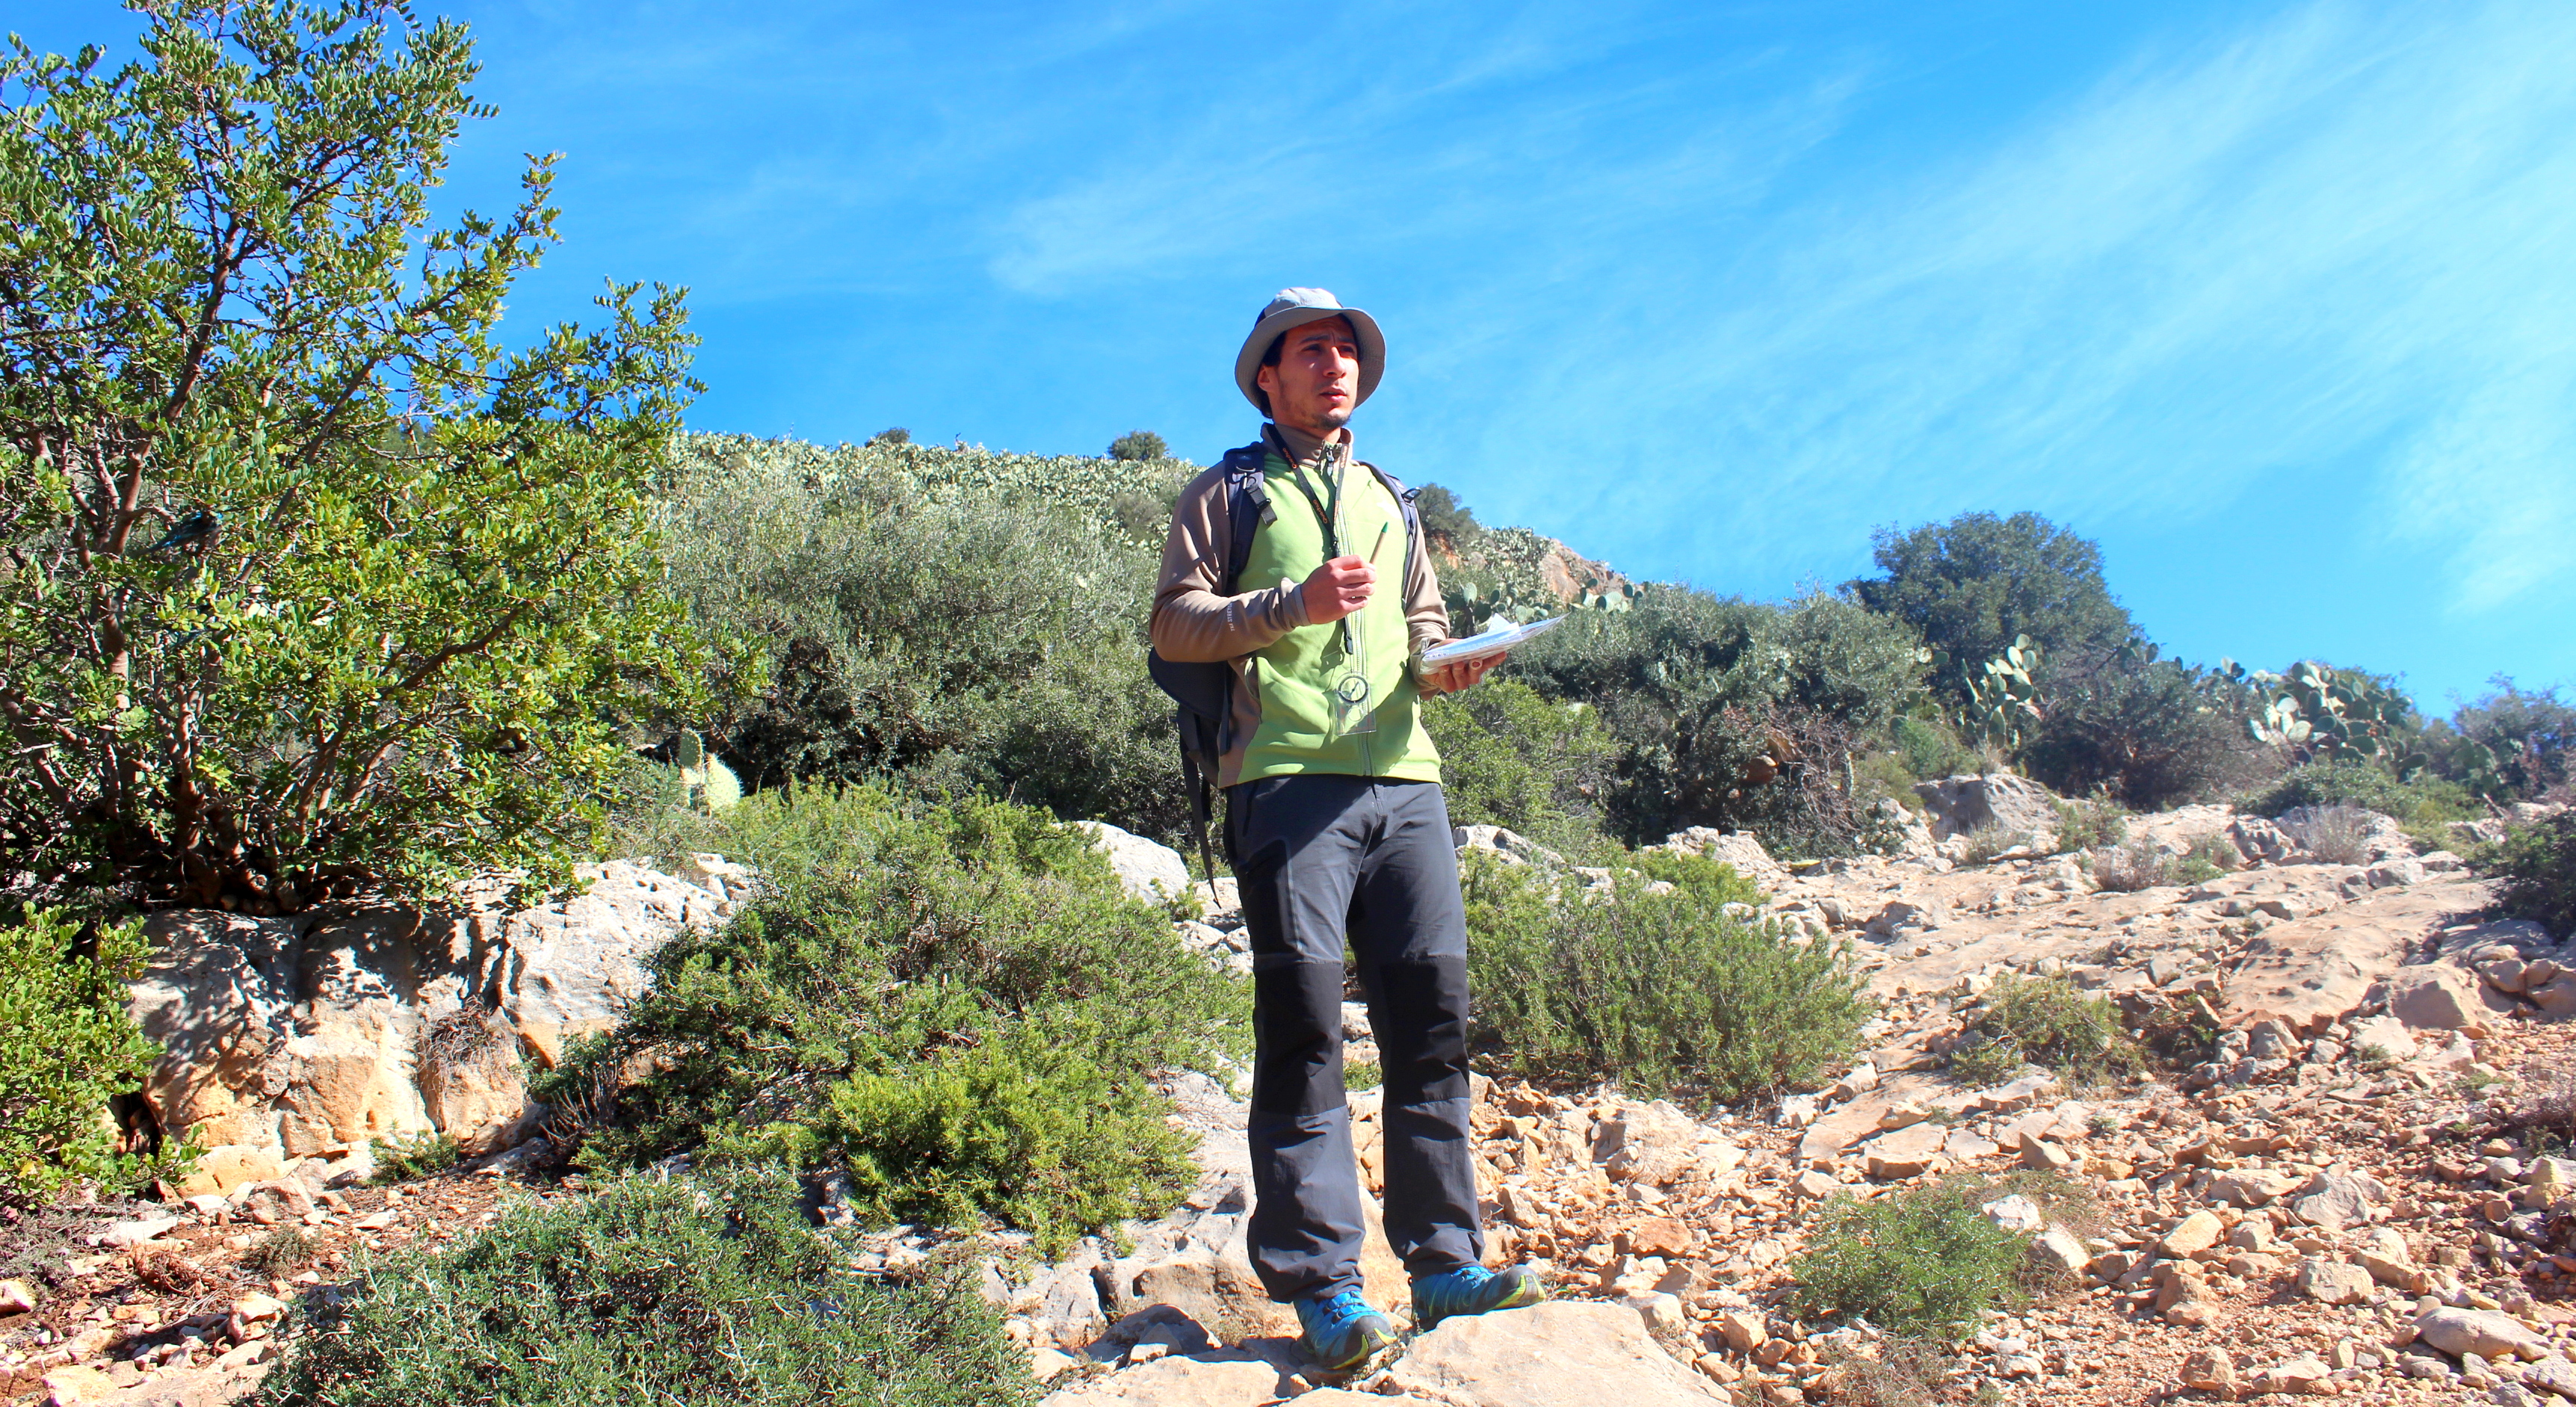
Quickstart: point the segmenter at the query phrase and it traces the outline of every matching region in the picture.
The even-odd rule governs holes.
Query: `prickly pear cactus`
[[[709,757],[702,772],[704,779],[698,789],[700,803],[707,811],[722,811],[737,805],[741,799],[741,788],[737,775],[721,760]]]
[[[739,778],[726,764],[708,752],[701,736],[692,731],[683,731],[670,743],[670,755],[688,791],[691,804],[705,811],[725,810],[735,805],[742,799]]]

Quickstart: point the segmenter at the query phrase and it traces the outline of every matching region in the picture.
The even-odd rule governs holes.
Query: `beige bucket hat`
[[[1377,324],[1366,311],[1342,305],[1331,291],[1314,288],[1286,288],[1266,303],[1238,354],[1234,373],[1239,388],[1249,402],[1269,413],[1256,383],[1259,369],[1271,343],[1285,333],[1303,325],[1337,316],[1348,319],[1360,347],[1360,376],[1353,407],[1365,402],[1379,384],[1385,365],[1385,341]]]

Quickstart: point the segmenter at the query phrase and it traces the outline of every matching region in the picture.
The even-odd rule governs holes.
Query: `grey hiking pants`
[[[1341,1061],[1345,937],[1356,957],[1384,1073],[1385,1231],[1392,1251],[1416,1277],[1478,1263],[1483,1251],[1469,1122],[1465,927],[1451,828],[1439,784],[1326,774],[1265,778],[1228,789],[1227,831],[1252,949],[1257,1050],[1248,1130],[1255,1198],[1248,1230],[1250,1258],[1266,1290],[1278,1302],[1359,1287],[1364,1221]]]

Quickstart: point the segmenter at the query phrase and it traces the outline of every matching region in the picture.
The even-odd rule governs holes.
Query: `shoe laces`
[[[1354,1319],[1376,1312],[1359,1291],[1347,1289],[1316,1301],[1318,1316],[1328,1328],[1338,1328]]]
[[[1433,1277],[1433,1282],[1441,1287],[1473,1291],[1495,1277],[1494,1272],[1480,1265],[1470,1265]]]

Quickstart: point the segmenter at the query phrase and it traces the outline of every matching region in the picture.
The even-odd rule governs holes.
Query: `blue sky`
[[[1227,368],[1255,308],[1282,284],[1324,284],[1378,315],[1392,343],[1388,381],[1357,423],[1365,453],[1411,480],[1448,483],[1489,522],[1528,524],[1635,574],[1768,598],[1867,571],[1870,530],[1981,510],[2036,509],[2102,542],[2112,586],[2153,637],[2184,657],[2278,665],[2304,655],[2398,672],[2431,708],[2503,671],[2527,684],[2576,683],[2576,9],[2559,0],[2257,4],[1592,4],[724,6],[454,1],[479,35],[494,119],[468,128],[448,197],[491,209],[509,199],[522,151],[561,151],[565,243],[513,308],[528,322],[577,315],[603,276],[686,283],[703,337],[697,427],[837,441],[901,423],[921,438],[1077,453],[1144,426],[1203,463],[1253,430]],[[16,5],[9,23],[48,48],[127,28],[106,5]]]

